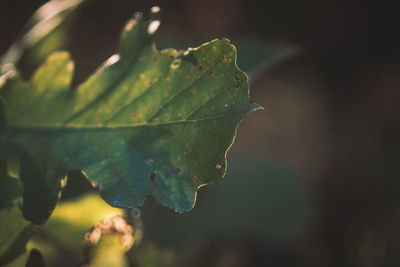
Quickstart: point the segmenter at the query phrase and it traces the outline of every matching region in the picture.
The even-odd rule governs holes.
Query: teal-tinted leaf
[[[247,113],[260,108],[255,104],[249,103],[247,75],[236,67],[236,48],[226,39],[215,40],[185,52],[170,49],[161,51],[156,51],[152,38],[160,22],[156,19],[144,21],[140,13],[127,23],[122,33],[119,53],[112,56],[91,76],[75,90],[69,89],[74,65],[66,52],[60,52],[50,55],[46,62],[38,69],[29,82],[25,82],[17,77],[8,80],[1,90],[0,95],[4,100],[7,123],[1,126],[0,154],[19,158],[21,167],[20,177],[24,185],[23,211],[25,216],[36,223],[43,223],[48,217],[56,204],[61,188],[61,180],[71,168],[82,169],[98,188],[106,202],[116,207],[134,207],[142,205],[147,195],[152,195],[160,203],[181,212],[190,210],[194,204],[198,187],[223,177],[226,169],[226,153],[234,139],[237,126]]]

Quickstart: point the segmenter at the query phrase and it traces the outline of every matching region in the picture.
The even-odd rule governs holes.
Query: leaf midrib
[[[246,112],[250,111],[250,109],[242,111],[244,112],[236,113],[226,114],[194,120],[183,120],[166,122],[152,123],[145,123],[129,125],[117,126],[29,126],[4,124],[2,128],[0,123],[0,129],[3,128],[23,130],[32,131],[61,131],[76,130],[80,130],[85,131],[83,130],[98,131],[107,130],[126,129],[142,127],[153,127],[180,124],[195,123],[207,121],[234,117],[241,116]]]

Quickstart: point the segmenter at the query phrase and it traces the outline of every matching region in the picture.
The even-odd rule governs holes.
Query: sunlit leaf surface
[[[100,198],[98,194],[91,193],[75,199],[74,200],[64,201],[57,205],[49,220],[42,226],[36,232],[28,246],[39,249],[43,254],[46,264],[53,266],[66,267],[79,265],[85,255],[85,234],[89,232],[94,226],[103,220],[111,217],[124,215],[122,210],[111,207]]]
[[[99,243],[94,249],[92,253],[92,257],[89,264],[82,266],[93,267],[116,267],[114,266],[123,267],[128,267],[128,260],[126,256],[125,257],[125,252],[121,244],[120,236],[114,233],[111,233],[104,235]]]
[[[226,153],[234,139],[237,126],[247,113],[260,107],[249,102],[247,77],[236,65],[236,48],[226,39],[215,40],[185,52],[170,49],[157,52],[152,37],[160,23],[156,18],[145,22],[140,13],[127,23],[122,33],[119,53],[112,56],[91,76],[75,90],[70,88],[74,65],[67,52],[52,53],[46,61],[34,74],[30,81],[24,82],[17,76],[8,80],[0,91],[7,122],[0,127],[0,154],[18,158],[21,166],[20,178],[24,184],[23,209],[25,217],[39,224],[46,220],[56,205],[62,185],[62,179],[70,169],[82,169],[99,189],[104,200],[114,207],[134,207],[142,205],[147,195],[152,195],[160,203],[179,212],[189,211],[194,206],[197,188],[224,176],[226,169]]]

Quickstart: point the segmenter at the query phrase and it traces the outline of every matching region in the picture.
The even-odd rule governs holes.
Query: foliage
[[[33,240],[28,241],[37,229],[34,224],[43,224],[53,212],[67,180],[76,169],[98,189],[103,199],[112,206],[122,208],[134,208],[142,205],[146,197],[150,195],[160,203],[179,212],[191,210],[194,205],[198,188],[224,176],[227,167],[226,154],[234,139],[238,123],[250,112],[261,108],[257,104],[249,103],[247,75],[236,66],[236,48],[226,39],[219,39],[185,51],[170,49],[158,51],[153,42],[153,36],[160,23],[158,19],[159,9],[154,7],[147,22],[139,12],[126,25],[121,35],[119,53],[112,56],[77,88],[71,88],[74,65],[67,51],[52,52],[28,81],[24,81],[13,65],[21,58],[23,50],[41,44],[56,32],[62,18],[46,32],[25,43],[16,43],[2,59],[2,75],[0,79],[0,175],[1,193],[0,212],[2,220],[0,224],[0,265],[17,266],[29,259],[30,264],[44,261],[41,252],[51,252],[55,248],[47,245],[49,236],[58,236],[66,246],[77,249],[71,255],[79,254],[77,250],[87,250],[88,257],[75,261],[95,267],[98,261],[105,265],[103,258],[112,253],[111,266],[124,266],[128,264],[124,249],[120,242],[121,238],[114,230],[103,234],[101,241],[82,249],[76,242],[94,225],[106,217],[110,208],[100,207],[93,213],[95,200],[82,199],[75,204],[61,204],[45,227],[39,229]],[[68,15],[82,1],[76,1],[73,5],[60,9],[55,17]],[[26,36],[34,35],[36,28],[50,22],[47,16],[33,26]],[[139,224],[136,220],[134,235],[139,240],[141,235]],[[119,212],[129,224],[134,223],[136,216],[127,216]],[[143,254],[153,258],[154,251]],[[30,249],[36,248],[28,253],[26,246]],[[48,54],[54,48],[48,47]],[[114,250],[109,250],[111,243]]]
[[[187,211],[193,207],[197,188],[223,176],[226,169],[225,154],[233,140],[238,122],[249,112],[260,107],[249,103],[247,76],[237,68],[235,48],[226,39],[216,40],[185,52],[170,49],[159,52],[153,47],[152,36],[159,24],[158,20],[145,21],[139,13],[125,27],[121,38],[120,53],[113,56],[77,89],[70,89],[73,65],[67,52],[57,52],[50,55],[46,61],[34,74],[30,82],[24,82],[18,76],[8,79],[1,91],[6,122],[2,127],[0,147],[2,156],[18,158],[21,167],[20,178],[24,184],[23,209],[25,217],[39,224],[44,223],[57,203],[64,177],[70,169],[82,169],[110,205],[117,207],[128,208],[140,206],[147,195],[153,195],[157,201],[180,212]]]

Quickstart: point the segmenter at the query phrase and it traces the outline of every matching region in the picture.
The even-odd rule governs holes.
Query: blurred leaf
[[[63,202],[57,207],[52,215],[51,220],[42,228],[47,229],[51,228],[53,223],[57,221],[61,221],[64,223],[70,224],[80,228],[84,229],[85,233],[90,227],[102,220],[106,217],[111,215],[122,215],[122,211],[123,210],[111,207],[104,202],[97,194],[88,194],[77,199],[72,200]]]
[[[12,206],[14,207],[2,209],[0,211],[1,222],[0,223],[0,266],[11,262],[18,257],[23,256],[26,252],[26,245],[32,233],[32,225],[27,221],[23,218],[22,213],[20,209],[17,205]]]
[[[21,182],[17,179],[10,177],[6,166],[6,161],[5,159],[0,157],[0,209],[9,208],[15,206],[15,201],[22,196],[22,186]]]
[[[25,266],[26,267],[45,267],[45,264],[44,259],[42,254],[39,250],[35,249],[32,249],[29,255],[28,261],[27,262]]]
[[[202,201],[198,203],[192,212],[178,216],[167,209],[153,205],[150,201],[144,206],[142,214],[146,230],[145,237],[160,245],[179,245],[182,240],[186,242],[205,241],[224,238],[237,239],[244,237],[257,240],[265,240],[272,241],[287,240],[294,237],[305,224],[309,218],[311,210],[306,184],[287,167],[278,162],[269,162],[256,157],[249,157],[237,156],[230,159],[231,165],[227,173],[226,178],[215,183],[205,190],[199,190]]]
[[[128,260],[119,235],[114,233],[108,233],[110,234],[103,235],[99,244],[95,247],[91,257],[89,265],[82,265],[89,267],[128,267]]]
[[[18,267],[25,266],[29,258],[29,254],[27,252],[22,254],[15,259],[8,263],[4,265],[0,265],[0,266],[9,267]]]
[[[53,53],[28,82],[22,81],[18,76],[8,79],[0,91],[0,96],[4,99],[7,124],[1,126],[0,153],[5,156],[18,158],[21,166],[20,177],[24,185],[23,208],[24,216],[35,223],[42,224],[47,220],[58,200],[64,177],[70,169],[82,169],[99,189],[104,200],[114,207],[136,207],[142,205],[147,195],[152,195],[160,203],[181,212],[190,210],[194,206],[197,188],[224,176],[226,168],[226,153],[234,139],[238,123],[250,112],[260,108],[257,104],[249,103],[247,75],[236,67],[236,49],[227,39],[215,40],[185,52],[173,50],[156,51],[153,41],[153,35],[160,23],[152,13],[150,21],[144,21],[141,14],[136,14],[135,18],[128,22],[121,35],[120,53],[112,56],[97,71],[75,90],[69,88],[73,70],[73,63],[66,52]]]
[[[132,250],[129,255],[136,266],[141,267],[156,267],[160,266],[169,267],[173,267],[177,266],[177,255],[175,251],[171,249],[163,249],[151,244],[147,244],[136,249]]]
[[[239,38],[236,40],[234,39],[235,43],[237,43],[238,57],[238,62],[240,67],[252,77],[261,71],[266,70],[273,66],[275,64],[296,54],[297,50],[295,47],[281,42],[268,42],[246,38]]]
[[[97,194],[92,194],[85,195],[73,200],[61,202],[56,208],[48,221],[43,226],[39,228],[35,236],[33,237],[31,246],[37,248],[42,251],[46,262],[51,266],[76,266],[81,260],[84,249],[84,244],[85,234],[95,225],[104,219],[109,217],[123,214],[122,210],[111,207],[101,199]]]
[[[15,65],[20,59],[28,48],[30,54],[30,58],[38,62],[45,58],[47,55],[63,46],[65,31],[63,25],[68,17],[85,1],[83,0],[51,0],[40,7],[32,16],[29,20],[24,30],[6,53],[0,59],[0,65],[11,64]],[[5,73],[0,73],[0,75]]]
[[[21,185],[18,180],[8,176],[4,159],[0,158],[0,239],[0,266],[18,266],[19,263],[23,262],[25,263],[28,257],[26,250],[26,244],[33,233],[32,224],[24,219],[21,210],[17,204],[22,192]]]

